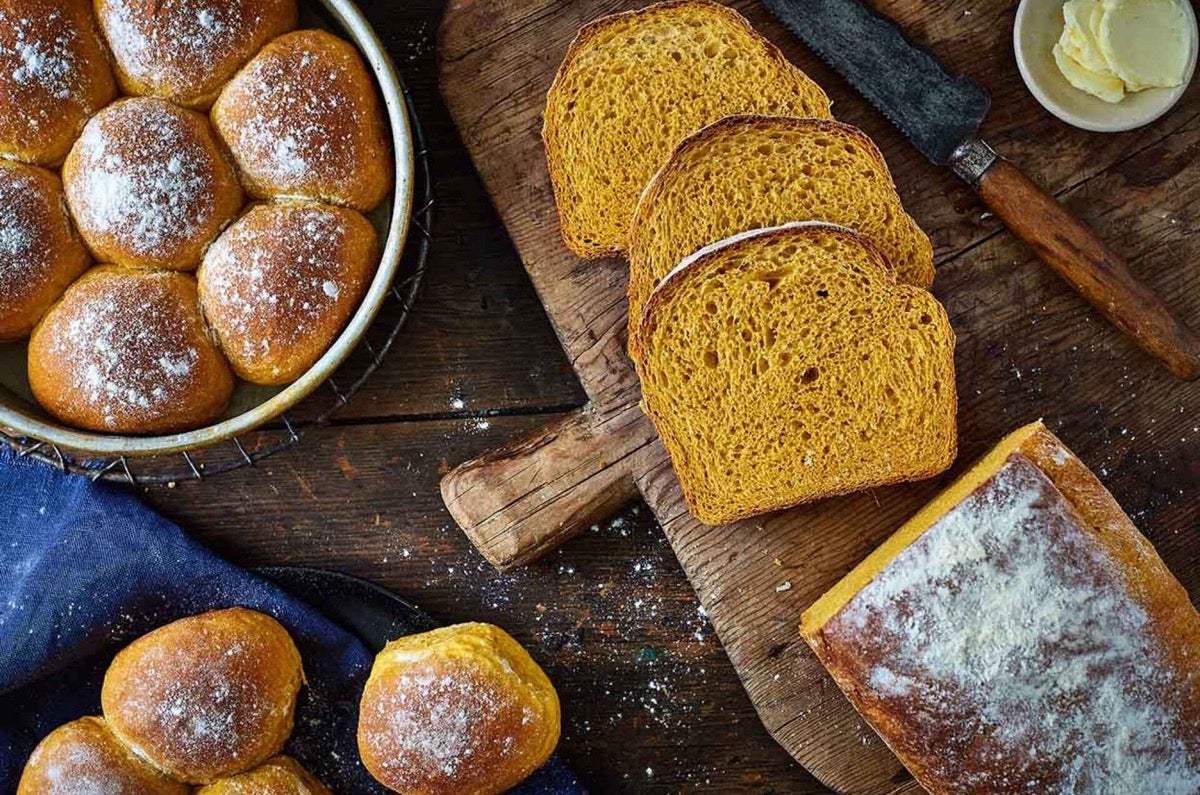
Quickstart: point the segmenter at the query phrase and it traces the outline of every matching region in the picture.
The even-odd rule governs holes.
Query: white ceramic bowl
[[[1013,39],[1017,64],[1026,85],[1038,101],[1055,116],[1076,127],[1090,131],[1117,132],[1134,129],[1148,124],[1163,115],[1179,101],[1191,80],[1197,63],[1197,21],[1190,0],[1181,0],[1190,26],[1190,55],[1184,84],[1172,89],[1151,89],[1129,94],[1119,103],[1107,103],[1072,86],[1060,72],[1053,58],[1052,49],[1061,35],[1064,25],[1062,9],[1065,0],[1022,0],[1017,11]]]
[[[355,349],[388,296],[399,266],[408,233],[413,201],[414,173],[413,143],[403,91],[388,52],[352,0],[305,0],[301,1],[301,27],[326,27],[355,43],[378,84],[385,109],[395,161],[396,181],[393,193],[369,216],[380,234],[382,252],[380,265],[363,301],[331,348],[300,379],[285,387],[262,387],[239,382],[226,417],[207,428],[161,436],[124,436],[79,431],[49,417],[34,401],[25,376],[25,343],[0,345],[0,428],[10,435],[43,441],[87,457],[146,456],[195,450],[247,433],[286,412],[323,383]]]

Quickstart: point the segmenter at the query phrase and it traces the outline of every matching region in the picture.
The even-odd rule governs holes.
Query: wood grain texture
[[[1010,161],[1000,159],[988,169],[976,187],[981,198],[999,219],[1094,308],[1130,336],[1143,350],[1162,361],[1177,378],[1190,381],[1200,378],[1200,336],[1181,323],[1166,303],[1132,275],[1126,262],[1089,228],[1073,216]]]
[[[677,483],[657,444],[635,480],[663,527],[768,730],[792,755],[837,791],[895,793],[913,786],[896,760],[851,709],[796,634],[801,611],[921,506],[955,473],[1018,425],[1040,417],[1092,466],[1151,539],[1194,597],[1200,594],[1200,505],[1194,496],[1200,483],[1200,391],[1173,378],[1094,312],[1007,233],[956,178],[925,163],[859,99],[749,2],[737,2],[757,26],[828,90],[838,118],[858,124],[877,138],[912,213],[935,241],[940,268],[935,292],[945,303],[958,334],[961,456],[955,471],[936,481],[880,490],[720,528],[699,526],[683,508]],[[615,260],[587,264],[570,256],[561,242],[538,134],[545,90],[576,27],[595,16],[639,5],[633,2],[523,3],[518,7],[495,0],[457,0],[449,5],[441,34],[441,87],[466,143],[595,410],[634,402],[637,388],[623,350],[625,265]],[[1122,136],[1091,135],[1067,128],[1041,111],[1023,89],[1009,53],[1013,8],[951,0],[934,4],[895,0],[877,5],[956,69],[983,79],[996,102],[983,134],[1012,159],[1039,165],[1035,176],[1131,261],[1133,270],[1189,324],[1200,322],[1200,277],[1193,262],[1200,244],[1196,229],[1200,101],[1194,88],[1175,111],[1152,128]]]

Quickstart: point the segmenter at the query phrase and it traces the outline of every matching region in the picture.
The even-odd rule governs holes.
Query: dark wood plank
[[[766,734],[663,536],[643,505],[598,525],[567,548],[531,567],[500,575],[476,553],[445,512],[436,489],[440,474],[454,457],[478,453],[546,420],[543,416],[368,425],[315,431],[298,449],[211,482],[150,490],[149,502],[224,555],[244,565],[276,564],[326,567],[372,579],[415,601],[443,622],[487,620],[508,628],[546,667],[562,697],[565,720],[561,753],[595,792],[656,791],[825,792]]]
[[[996,225],[948,172],[931,168],[887,130],[880,134],[895,174],[917,219],[937,241],[942,273],[935,291],[947,305],[960,337],[958,356],[963,457],[957,470],[1018,425],[1043,414],[1118,491],[1145,489],[1130,455],[1159,455],[1154,477],[1180,496],[1195,492],[1195,471],[1170,462],[1195,460],[1200,440],[1186,430],[1200,410],[1198,396],[1139,353]],[[638,480],[771,734],[822,779],[843,791],[885,793],[905,788],[903,769],[846,703],[796,636],[801,611],[934,494],[947,479],[826,502],[722,528],[703,528],[686,514],[674,476],[660,452],[641,456]],[[456,0],[442,29],[442,87],[478,167],[596,411],[614,413],[636,402],[636,385],[622,352],[624,265],[617,260],[581,264],[561,244],[538,135],[544,95],[562,53],[580,23],[606,12],[645,4],[616,0],[564,5],[546,1],[515,6],[488,0]],[[981,75],[998,100],[986,131],[1006,153],[1044,166],[1039,177],[1071,203],[1094,223],[1191,325],[1196,323],[1200,292],[1184,270],[1146,273],[1141,259],[1166,239],[1148,210],[1183,215],[1194,206],[1183,159],[1142,190],[1110,183],[1108,169],[1159,157],[1159,148],[1188,148],[1198,110],[1195,90],[1166,122],[1117,140],[1044,123],[1048,115],[1032,107],[1015,70],[994,68],[1008,59],[1011,8],[978,15],[968,2],[918,3],[885,3],[899,17],[925,20],[913,32],[961,70]],[[734,2],[830,91],[838,116],[881,131],[881,119],[749,2]],[[1196,525],[1196,506],[1176,501],[1142,517],[1152,536],[1168,533],[1160,548],[1187,585],[1193,587],[1197,541],[1189,535],[1176,545],[1171,534]],[[491,457],[521,457],[517,469],[536,471],[542,450],[525,447]],[[1113,440],[1097,445],[1096,407],[1107,408],[1098,425]],[[1129,226],[1110,236],[1106,220],[1123,216]],[[598,495],[571,495],[580,504],[596,504]],[[1127,450],[1119,466],[1105,457]],[[1184,240],[1182,258],[1195,248]],[[545,538],[544,527],[526,537]]]

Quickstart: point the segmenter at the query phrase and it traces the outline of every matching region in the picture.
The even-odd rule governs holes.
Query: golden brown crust
[[[56,175],[43,169],[0,160],[0,235],[0,342],[19,340],[27,336],[68,287],[90,265],[90,256],[77,234],[67,211],[61,183]]]
[[[733,9],[709,0],[667,0],[647,7],[601,17],[583,26],[570,44],[549,90],[542,136],[564,242],[571,251],[584,258],[595,259],[619,254],[626,250],[625,228],[636,204],[637,194],[628,197],[628,207],[616,209],[626,212],[624,218],[608,220],[620,229],[616,232],[581,229],[586,222],[577,217],[582,188],[574,184],[569,174],[570,162],[561,154],[563,134],[560,112],[560,96],[571,79],[573,69],[593,43],[610,29],[663,15],[692,12],[712,13],[729,30],[749,35],[763,60],[790,77],[795,84],[780,92],[781,113],[789,109],[798,110],[812,104],[811,113],[792,114],[829,116],[829,103],[822,90],[788,60],[777,47],[754,30],[747,20]],[[772,103],[770,97],[751,97],[684,130],[661,151],[663,161],[679,141],[709,123],[731,114],[768,110]],[[644,176],[646,182],[663,163],[653,164]],[[712,86],[711,90],[719,97],[729,86]]]
[[[237,70],[271,39],[294,28],[298,19],[295,0],[95,0],[97,16],[112,51],[119,83],[126,94],[156,96],[190,108],[207,109]]]
[[[195,280],[189,274],[96,266],[76,282],[36,328],[29,343],[28,368],[30,387],[41,406],[61,421],[89,430],[133,434],[167,433],[200,427],[216,420],[224,413],[233,391],[233,375],[209,333],[201,315]]]
[[[552,684],[526,651],[503,630],[487,624],[463,624],[401,639],[389,644],[376,660],[362,698],[358,734],[359,752],[368,771],[385,786],[404,795],[491,795],[512,788],[544,764],[557,744],[560,730],[560,705]]]
[[[233,169],[204,116],[155,98],[127,98],[112,104],[90,120],[63,165],[63,180],[69,206],[84,240],[100,262],[137,267],[191,270],[198,266],[204,249],[243,206],[244,196]]]
[[[47,166],[60,164],[89,117],[115,97],[117,90],[106,51],[96,29],[90,2],[83,0],[0,0],[0,156]]]
[[[155,770],[120,743],[101,718],[85,717],[59,727],[45,737],[30,756],[17,787],[17,795],[79,795],[83,793],[103,793],[107,795],[188,795],[190,788],[186,785],[172,780]]]
[[[855,706],[930,793],[1089,792],[1153,793],[1194,791],[1200,780],[1200,617],[1182,587],[1093,473],[1039,422],[1014,432],[927,506],[804,614],[801,634]]]
[[[352,45],[322,30],[303,30],[281,36],[264,47],[222,91],[211,112],[214,124],[236,159],[248,192],[255,198],[304,197],[368,212],[375,208],[392,188],[395,172],[382,108],[374,84],[358,52]]]
[[[198,275],[201,301],[205,314],[236,373],[252,383],[286,385],[302,375],[329,349],[359,305],[378,264],[379,246],[376,231],[366,218],[354,210],[310,202],[257,205],[227,229],[209,249]]]
[[[925,290],[898,283],[885,258],[868,240],[848,229],[814,221],[744,233],[701,250],[665,278],[647,300],[642,321],[629,340],[630,352],[643,385],[643,408],[658,430],[675,466],[689,511],[703,523],[715,526],[829,497],[840,496],[872,487],[929,478],[951,466],[957,452],[956,416],[957,395],[954,383],[954,334],[944,307]],[[838,471],[802,490],[798,485],[803,479],[793,470],[790,478],[771,478],[781,490],[773,499],[754,499],[741,504],[714,504],[713,483],[703,480],[695,463],[713,452],[695,448],[696,441],[683,432],[689,425],[706,424],[698,416],[682,422],[676,396],[661,393],[655,382],[649,347],[662,321],[663,310],[693,282],[722,267],[732,251],[785,246],[808,239],[843,240],[865,256],[861,266],[873,274],[874,288],[885,292],[893,310],[919,308],[922,322],[941,338],[936,350],[926,350],[930,370],[941,375],[928,395],[918,396],[927,402],[923,408],[909,407],[909,415],[931,419],[946,443],[933,444],[931,439],[902,439],[910,448],[904,455],[879,453],[879,440],[872,446],[854,439],[861,455],[873,463],[862,472]],[[903,367],[898,352],[887,360],[864,366],[862,383],[877,389],[889,373],[888,367]],[[823,424],[830,425],[835,418],[844,419],[845,407],[829,405],[797,411],[793,419],[810,422],[813,410],[822,409],[830,413]],[[793,429],[787,445],[804,466],[809,467],[810,443],[797,438]],[[825,370],[827,362],[805,360],[789,354],[788,364],[773,374],[801,361],[815,373]],[[883,434],[893,432],[886,415],[866,432]],[[864,338],[871,335],[865,314],[856,321],[852,312],[848,320],[862,326]],[[823,436],[822,422],[806,428],[814,440]],[[779,386],[779,394],[793,395],[800,383]],[[726,484],[743,481],[746,473],[721,476]],[[803,496],[784,497],[783,483],[788,482],[788,490],[806,491]],[[746,414],[731,407],[727,419]],[[847,395],[838,395],[839,400],[851,406]],[[768,377],[765,372],[754,375],[756,379]],[[846,466],[862,463],[847,459]],[[897,465],[893,459],[906,461],[904,466]]]
[[[133,642],[116,656],[105,677],[101,698],[105,717],[116,736],[157,767],[184,782],[203,785],[249,769],[278,754],[291,733],[297,694],[304,679],[300,655],[287,631],[273,618],[251,610],[234,608],[187,617],[158,629]]]
[[[248,772],[214,782],[197,790],[195,795],[331,795],[324,785],[292,758],[280,755]]]

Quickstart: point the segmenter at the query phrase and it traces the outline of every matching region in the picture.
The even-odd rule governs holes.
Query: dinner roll
[[[28,378],[37,401],[53,416],[66,423],[90,430],[132,434],[169,433],[203,426],[221,417],[232,395],[233,377],[202,319],[195,280],[189,275],[160,271],[144,271],[108,266],[93,268],[74,284],[34,331],[28,349]]]
[[[28,759],[17,788],[17,795],[187,795],[191,789],[186,785],[172,780],[150,766],[122,744],[111,732],[102,718],[85,717],[59,727],[45,737]]]
[[[286,629],[271,617],[248,609],[233,608],[187,617],[160,628],[134,641],[116,656],[105,676],[101,696],[103,712],[116,736],[142,756],[180,781],[203,785],[251,769],[279,752],[291,733],[296,699],[303,677],[300,655]]]
[[[211,111],[214,124],[235,157],[248,192],[257,199],[284,196],[310,198],[369,212],[383,200],[393,185],[394,171],[383,113],[373,81],[354,46],[320,29],[289,33],[274,40],[255,56],[224,89]]]
[[[197,790],[196,795],[330,795],[329,790],[319,781],[294,760],[285,756],[279,756],[248,772],[229,778],[220,780]]]
[[[285,384],[295,380],[325,353],[359,305],[377,265],[380,253],[376,231],[365,217],[353,210],[315,203],[259,204],[228,228],[208,250],[198,275],[202,307],[237,375],[251,382],[261,384]]]
[[[381,784],[404,795],[485,795],[502,792],[518,784],[546,762],[558,742],[560,730],[560,704],[551,682],[529,655],[507,632],[489,624],[470,623],[440,629],[390,642],[376,659],[361,701],[358,734],[359,751],[366,768]]]
[[[89,117],[117,96],[116,85],[103,44],[97,34],[89,0],[0,0],[0,156],[43,165],[60,164]]]
[[[97,16],[112,51],[120,84],[126,94],[157,96],[188,107],[205,108],[210,106],[224,84],[270,39],[295,27],[297,19],[296,0],[95,0]]]
[[[101,262],[130,266],[190,270],[199,264],[203,250],[242,207],[244,197],[235,173],[214,136],[205,117],[157,98],[121,99],[93,117],[65,160],[62,174],[68,202],[83,239]]]
[[[0,308],[0,343],[24,338],[69,285],[85,270],[90,261],[87,250],[76,234],[67,212],[59,179],[55,174],[40,168],[0,160]]]

